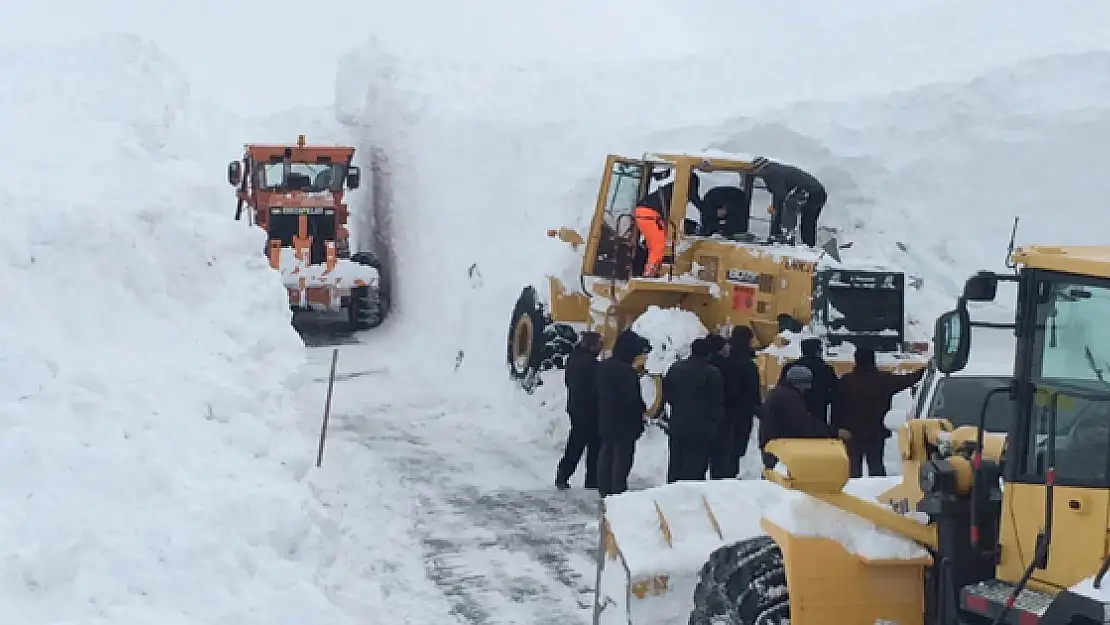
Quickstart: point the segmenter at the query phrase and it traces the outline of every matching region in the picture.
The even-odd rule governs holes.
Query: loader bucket
[[[801,492],[790,490],[770,480],[716,480],[682,482],[606,497],[601,504],[593,625],[686,624],[694,607],[695,589],[710,555],[724,547],[770,534],[792,562],[804,556],[804,549],[819,544],[830,566],[799,567],[798,580],[806,580],[820,570],[836,581],[843,571],[835,567],[848,566],[860,576],[862,588],[869,588],[889,572],[908,588],[930,560],[916,543]],[[892,478],[863,478],[849,481],[843,491],[871,501],[892,484]],[[898,606],[915,604],[916,596],[899,592],[880,613],[903,614]],[[857,553],[859,544],[878,544],[895,556],[885,558]],[[798,590],[805,597],[825,592],[826,586],[809,585]],[[799,537],[817,541],[799,543]]]

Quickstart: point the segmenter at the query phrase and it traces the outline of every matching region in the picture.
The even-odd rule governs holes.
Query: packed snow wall
[[[301,479],[314,458],[314,439],[298,422],[285,385],[304,358],[303,345],[290,325],[285,290],[262,256],[263,232],[232,220],[233,205],[222,165],[238,151],[241,137],[226,130],[235,123],[192,102],[186,81],[159,51],[136,38],[114,37],[60,47],[0,49],[0,110],[7,121],[0,188],[0,270],[10,297],[0,316],[0,505],[4,512],[0,548],[7,556],[0,568],[0,620],[7,622],[218,623],[345,622],[319,584],[340,548],[338,531]]]

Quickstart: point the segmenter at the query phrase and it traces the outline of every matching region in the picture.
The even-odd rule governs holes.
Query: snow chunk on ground
[[[631,329],[651,343],[652,351],[648,356],[645,367],[648,372],[654,374],[665,374],[673,363],[690,355],[690,346],[694,339],[705,336],[708,331],[697,316],[692,312],[678,308],[662,308],[652,305],[632,323]]]
[[[216,161],[198,164],[194,149],[219,121],[200,118],[188,99],[188,87],[169,61],[137,38],[118,37],[54,49],[0,50],[0,113],[19,122],[8,129],[8,140],[20,149],[0,153],[0,165],[11,182],[0,187],[0,271],[21,302],[0,311],[0,379],[17,381],[0,386],[0,552],[0,603],[11,622],[278,623],[349,622],[318,585],[317,574],[329,568],[339,549],[339,531],[300,479],[309,468],[315,444],[298,422],[286,386],[303,361],[303,345],[290,325],[285,290],[262,256],[263,232],[231,218],[233,202]],[[217,136],[206,149],[236,154],[238,141]]]

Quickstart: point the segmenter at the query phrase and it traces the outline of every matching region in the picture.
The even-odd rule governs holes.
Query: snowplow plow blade
[[[335,258],[334,251],[329,247],[324,262],[311,264],[302,259],[308,254],[298,254],[297,250],[274,245],[271,249],[270,259],[272,267],[279,270],[284,284],[289,289],[327,288],[332,289],[350,289],[358,287],[378,288],[380,277],[378,270],[373,267],[359,264],[348,259]]]
[[[870,595],[868,601],[886,615],[904,615],[903,606],[920,606],[920,596],[908,592],[930,561],[927,552],[912,540],[801,491],[793,490],[771,480],[714,480],[676,483],[607,497],[601,502],[600,535],[593,621],[594,625],[662,625],[691,623],[691,612],[705,609],[704,604],[713,593],[714,576],[721,574],[720,557],[754,539],[774,539],[773,549],[781,549],[788,567],[815,546],[822,559],[785,573],[797,587],[798,597],[827,597],[832,585],[812,579],[822,574],[836,586],[859,581],[860,593],[842,592],[839,616],[870,613],[866,605],[855,602],[889,575],[897,579],[899,593],[878,605]],[[847,481],[846,492],[829,492],[824,496],[851,498],[879,513],[887,513],[875,498],[898,478],[865,478]],[[819,614],[800,614],[791,623],[831,624]],[[813,474],[829,463],[816,462],[800,476]],[[811,475],[806,486],[816,483]]]

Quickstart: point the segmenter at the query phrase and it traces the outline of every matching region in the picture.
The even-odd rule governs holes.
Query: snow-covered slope
[[[223,162],[235,156],[240,138],[226,127],[235,123],[191,102],[186,81],[156,49],[134,38],[112,37],[56,49],[12,48],[0,50],[0,113],[6,121],[0,192],[0,269],[9,298],[0,315],[0,552],[0,621],[7,623],[343,623],[346,615],[331,602],[322,581],[336,558],[343,538],[302,479],[314,458],[314,441],[293,409],[286,382],[304,359],[303,345],[291,327],[283,288],[260,254],[262,233],[231,221],[233,203],[222,178]],[[354,595],[373,596],[372,586],[350,573]]]

